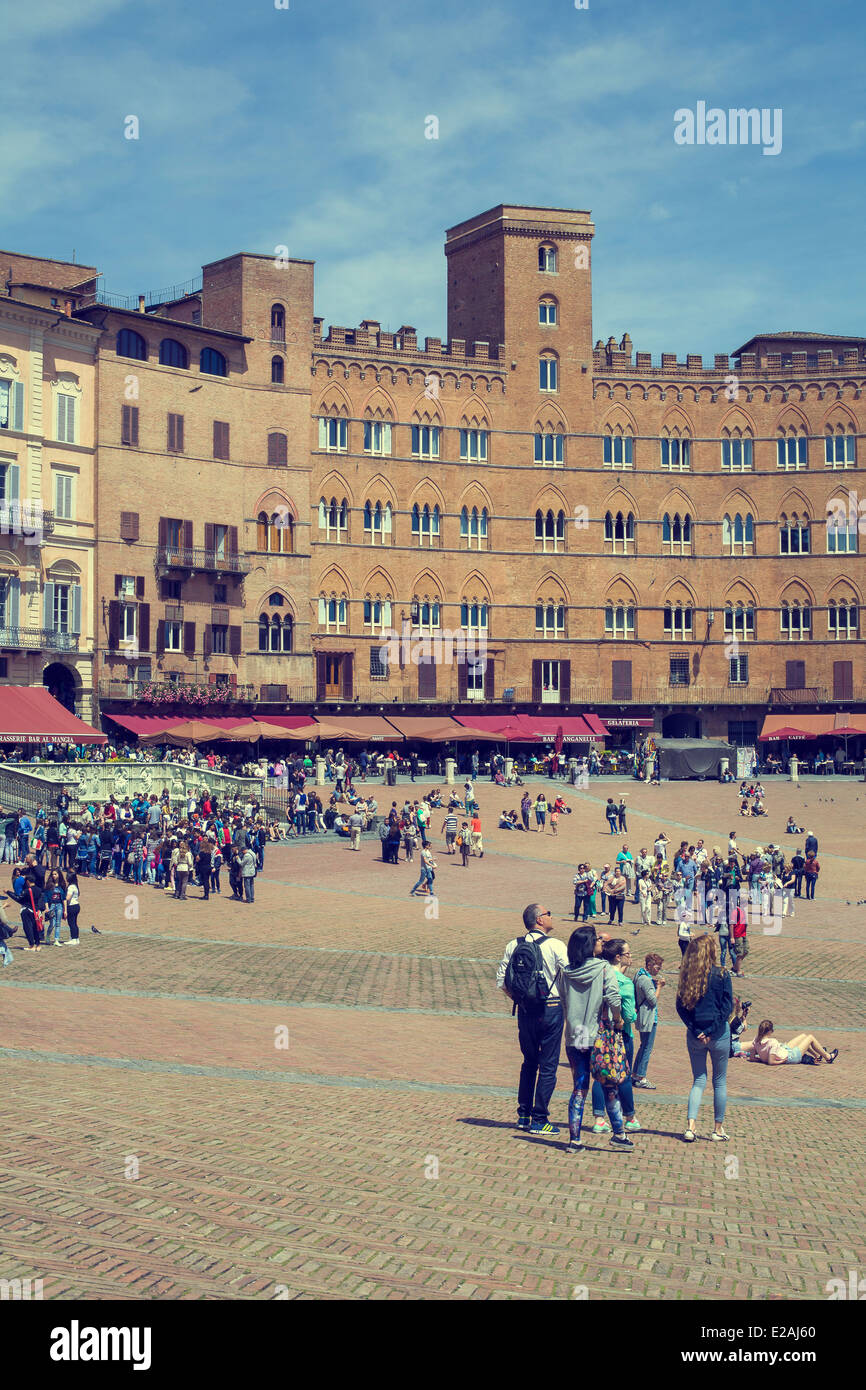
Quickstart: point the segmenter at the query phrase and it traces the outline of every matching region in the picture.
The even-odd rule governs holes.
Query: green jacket
[[[615,975],[621,998],[621,1010],[624,1021],[623,1032],[633,1037],[632,1024],[636,1021],[637,1013],[633,980],[618,969],[614,970]]]

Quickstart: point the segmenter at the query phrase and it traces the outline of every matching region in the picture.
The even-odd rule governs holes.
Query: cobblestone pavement
[[[15,964],[0,973],[0,1049],[5,1081],[5,1161],[0,1178],[0,1278],[43,1278],[45,1298],[571,1298],[585,1286],[590,1298],[824,1298],[827,1280],[866,1265],[861,1173],[866,1124],[863,928],[866,921],[862,783],[769,785],[770,816],[758,826],[736,816],[736,788],[691,783],[650,788],[628,782],[629,832],[609,837],[603,815],[605,783],[566,796],[575,813],[562,819],[558,836],[497,831],[497,812],[519,798],[479,783],[486,854],[465,868],[445,855],[436,818],[437,899],[409,901],[417,865],[384,866],[371,840],[355,855],[340,841],[313,839],[270,850],[253,907],[192,892],[187,902],[115,882],[83,883],[82,946],[25,954],[14,939]],[[533,1140],[513,1128],[519,1053],[508,1003],[492,984],[496,963],[530,899],[550,905],[562,940],[571,932],[571,880],[578,858],[601,864],[624,843],[651,846],[656,831],[722,845],[733,826],[743,846],[780,840],[788,812],[819,834],[821,870],[816,903],[802,901],[778,934],[753,927],[743,992],[754,1000],[752,1018],[773,1017],[781,1037],[808,1029],[842,1051],[834,1067],[770,1068],[731,1063],[726,1144],[710,1144],[711,1102],[705,1098],[696,1145],[681,1142],[690,1071],[673,997],[678,955],[675,925],[641,927],[636,906],[627,905],[623,929],[637,960],[649,949],[665,954],[668,979],[650,1074],[659,1089],[637,1096],[641,1129],[633,1155],[611,1154],[602,1135],[582,1157],[566,1156],[563,1139]],[[570,1081],[562,1066],[551,1117],[564,1127]]]

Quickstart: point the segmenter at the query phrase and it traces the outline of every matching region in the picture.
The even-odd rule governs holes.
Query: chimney
[[[73,307],[72,300],[67,298],[64,302],[64,312],[67,317],[72,317],[72,309]]]
[[[145,312],[145,296],[141,293],[138,297],[138,312],[143,313]]]

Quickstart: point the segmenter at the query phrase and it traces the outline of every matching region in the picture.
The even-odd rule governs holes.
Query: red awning
[[[194,718],[199,722],[212,726],[215,730],[214,737],[219,737],[217,730],[234,728],[248,721],[249,716],[226,716],[192,715],[188,714],[144,715],[140,716],[107,714],[106,716],[138,737],[153,735],[179,726]],[[307,719],[299,722],[309,722]]]
[[[315,737],[316,722],[311,715],[284,715],[266,716],[254,716],[255,722],[280,727],[287,730],[305,729],[309,728],[311,738]]]
[[[526,714],[521,714],[515,717],[519,727],[525,730],[528,736],[536,740],[553,742],[561,727],[564,742],[593,741],[603,738],[605,734],[594,731],[583,716],[541,716]]]
[[[27,743],[107,743],[107,737],[72,714],[42,687],[7,687],[0,687],[0,742]]]
[[[327,717],[317,720],[319,726],[318,737],[329,742],[356,741],[367,743],[389,743],[395,746],[402,742],[403,736],[388,720],[380,716],[348,716],[336,715],[332,718]]]

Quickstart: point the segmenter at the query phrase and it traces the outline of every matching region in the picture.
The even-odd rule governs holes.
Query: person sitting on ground
[[[751,1001],[734,996],[733,1001],[734,1008],[729,1020],[731,1038],[730,1053],[731,1058],[743,1058],[746,1054],[742,1052],[741,1035],[746,1026],[749,1010],[751,1006]]]
[[[804,833],[802,828],[796,824],[793,817],[789,816],[785,829],[785,833],[798,835]]]
[[[774,1023],[765,1018],[759,1025],[757,1035],[751,1042],[741,1041],[741,1049],[748,1054],[748,1060],[762,1062],[770,1065],[789,1064],[799,1064],[807,1058],[811,1059],[810,1064],[833,1063],[838,1055],[839,1048],[829,1051],[821,1045],[813,1035],[808,1033],[798,1034],[786,1044],[781,1044],[774,1036]]]
[[[517,829],[507,811],[503,809],[501,812],[499,822],[499,828],[504,828],[510,830]]]
[[[752,807],[748,795],[742,797],[739,815],[749,817],[752,815]]]

